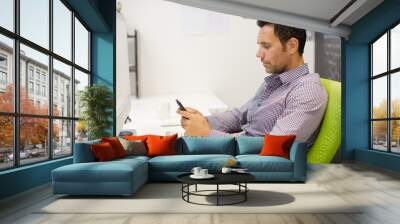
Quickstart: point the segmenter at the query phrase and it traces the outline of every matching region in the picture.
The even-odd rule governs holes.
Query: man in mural
[[[312,143],[315,138],[327,104],[327,94],[320,82],[318,74],[309,72],[308,65],[304,63],[303,54],[306,38],[306,30],[271,23],[263,21],[256,21],[260,29],[257,41],[259,48],[256,55],[261,60],[266,72],[270,74],[264,78],[264,81],[254,96],[242,106],[223,113],[205,117],[197,109],[187,107],[187,111],[176,110],[182,116],[181,124],[185,131],[185,136],[227,136],[234,135],[263,136],[267,133],[273,135],[296,135],[296,141]]]

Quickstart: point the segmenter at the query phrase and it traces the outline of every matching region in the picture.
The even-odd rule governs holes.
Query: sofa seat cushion
[[[235,159],[232,155],[212,154],[205,154],[203,155],[183,155],[165,156],[161,156],[155,157],[149,160],[149,170],[152,172],[158,171],[169,172],[190,172],[193,167],[200,167],[205,168],[210,170],[208,171],[214,172],[218,171],[226,164],[229,159]]]
[[[100,162],[80,163],[72,164],[57,168],[52,173],[53,177],[53,181],[62,182],[131,182],[133,176],[142,176],[147,179],[147,162],[137,159],[130,159],[132,160],[124,159],[121,160],[119,160],[104,162]]]
[[[293,170],[293,164],[291,160],[286,159],[282,157],[272,156],[263,156],[250,154],[248,155],[240,155],[236,156],[236,159],[239,163],[240,167],[245,168],[247,168],[249,172],[292,172]]]
[[[113,161],[113,162],[120,161],[124,161],[128,162],[138,160],[138,161],[149,162],[147,161],[151,158],[147,156],[146,156],[130,155]]]
[[[146,156],[129,156],[122,158],[111,161],[109,162],[120,164],[124,164],[130,167],[134,170],[140,166],[139,163],[147,164],[147,163],[150,158]]]

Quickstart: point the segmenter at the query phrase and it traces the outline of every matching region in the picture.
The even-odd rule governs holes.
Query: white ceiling
[[[384,0],[166,0],[186,5],[248,18],[265,20],[276,23],[304,28],[308,30],[337,35],[347,38],[350,33],[350,26],[374,8],[380,4]],[[339,12],[349,4],[348,8],[340,13]]]
[[[239,3],[243,3],[254,6],[268,9],[272,9],[286,12],[298,15],[316,18],[320,19],[329,20],[347,4],[351,0],[249,0],[245,1],[241,0],[227,0],[227,1]]]

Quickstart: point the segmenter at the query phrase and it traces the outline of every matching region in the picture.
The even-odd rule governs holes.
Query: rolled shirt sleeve
[[[208,122],[211,127],[211,129],[208,136],[232,136],[232,133],[242,132],[241,125],[241,123],[245,121],[243,121],[243,116],[246,116],[247,107],[247,103],[240,108],[236,108],[230,111],[225,112],[215,115],[208,116],[205,118],[209,121]]]
[[[241,107],[233,109],[233,110],[225,112],[215,115],[208,116],[206,117],[212,129],[219,131],[228,132],[236,132],[241,130],[241,125],[242,117],[246,111],[245,105]]]
[[[250,100],[240,107],[232,109],[232,110],[218,114],[209,116],[205,116],[208,122],[211,127],[211,129],[208,136],[234,136],[243,135],[246,133],[242,129],[242,125],[247,123],[247,112],[249,107],[251,106],[264,90],[265,87],[263,83],[258,89],[254,97],[253,96]]]

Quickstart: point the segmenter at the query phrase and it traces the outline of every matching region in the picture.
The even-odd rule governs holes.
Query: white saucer
[[[195,175],[193,174],[189,176],[194,179],[210,179],[215,177],[215,176],[211,174],[203,175]]]

